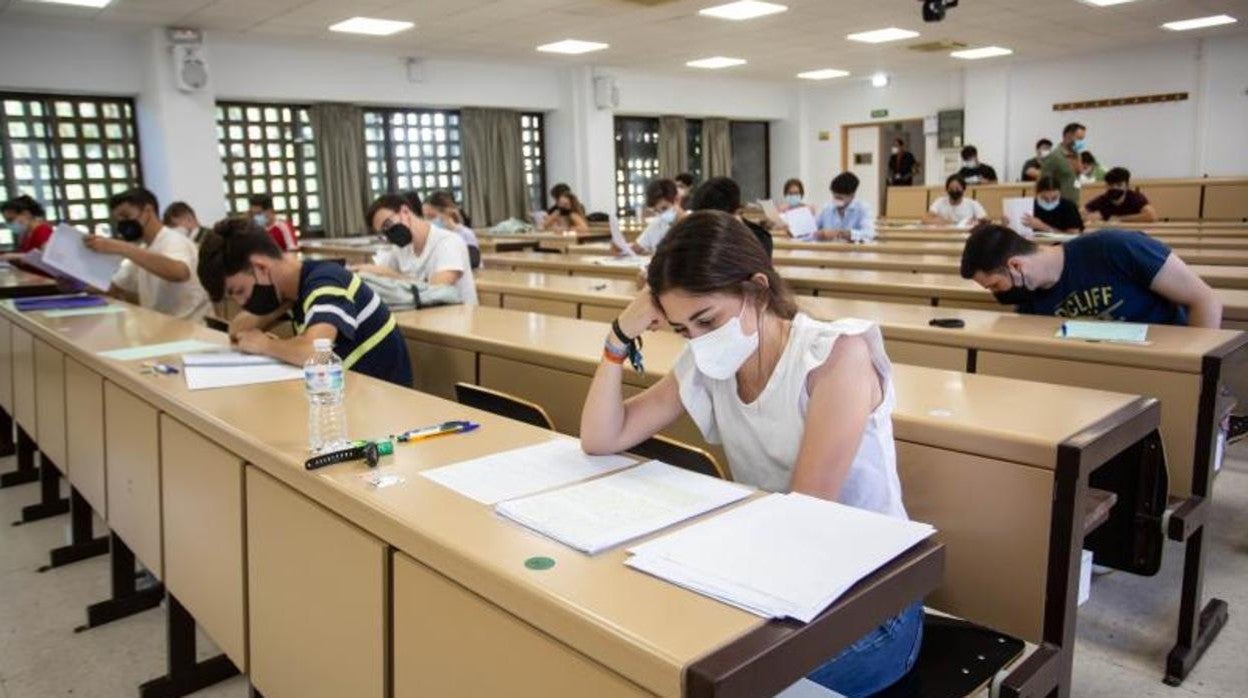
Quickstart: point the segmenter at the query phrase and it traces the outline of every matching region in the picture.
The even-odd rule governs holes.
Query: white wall
[[[1248,36],[1235,39],[1210,41],[1205,44],[1206,53],[1205,68],[1202,84],[1204,103],[1199,113],[1202,124],[1200,150],[1203,166],[1200,171],[1211,176],[1243,175],[1248,173]]]

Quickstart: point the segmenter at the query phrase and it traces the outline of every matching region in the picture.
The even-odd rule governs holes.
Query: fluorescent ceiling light
[[[330,31],[345,33],[350,33],[380,36],[391,35],[414,27],[414,22],[362,17],[356,16],[329,26]]]
[[[1212,16],[1169,22],[1162,25],[1163,28],[1173,31],[1184,31],[1235,23],[1237,19],[1228,15],[1223,14]]]
[[[687,62],[686,66],[690,67],[708,69],[719,69],[742,65],[748,62],[744,59],[734,58],[728,57],[717,56],[708,58],[695,60]]]
[[[541,52],[567,54],[573,55],[586,53],[605,49],[609,47],[609,44],[597,42],[585,41],[573,39],[566,39],[561,41],[545,44],[537,47],[537,51]]]
[[[35,2],[43,4],[56,4],[95,8],[102,8],[110,4],[113,0],[26,0],[29,2]]]
[[[1133,2],[1135,0],[1079,0],[1085,4],[1101,7],[1111,6],[1120,4],[1124,4],[1129,2]]]
[[[949,54],[953,57],[968,60],[974,60],[1009,55],[1013,53],[1012,49],[996,46],[984,47],[954,51]]]
[[[885,73],[879,72],[872,75],[871,80],[873,86],[879,88],[886,87],[889,83],[889,76]]]
[[[847,71],[829,68],[802,72],[797,74],[798,78],[813,80],[823,80],[847,76],[851,73]]]
[[[892,27],[888,28],[849,34],[846,38],[853,41],[857,41],[867,43],[880,43],[913,38],[919,36],[919,32]]]
[[[783,5],[755,0],[739,0],[739,1],[700,10],[700,15],[730,20],[746,20],[787,11],[788,7]]]

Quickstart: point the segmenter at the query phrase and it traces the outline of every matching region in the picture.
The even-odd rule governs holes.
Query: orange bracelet
[[[614,354],[604,348],[602,360],[618,365],[622,365],[626,357]]]

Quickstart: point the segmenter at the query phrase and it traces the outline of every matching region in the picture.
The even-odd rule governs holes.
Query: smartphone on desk
[[[945,328],[965,328],[965,323],[962,319],[956,318],[935,318],[929,321],[930,326]]]

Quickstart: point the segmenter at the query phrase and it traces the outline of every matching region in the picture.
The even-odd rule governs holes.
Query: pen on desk
[[[1065,322],[1063,322],[1060,327],[1061,336],[1066,338],[1067,334],[1067,326]]]
[[[454,420],[435,425],[409,430],[395,436],[395,440],[401,442],[411,442],[443,435],[468,432],[477,429],[480,425],[474,422],[463,420]]]

